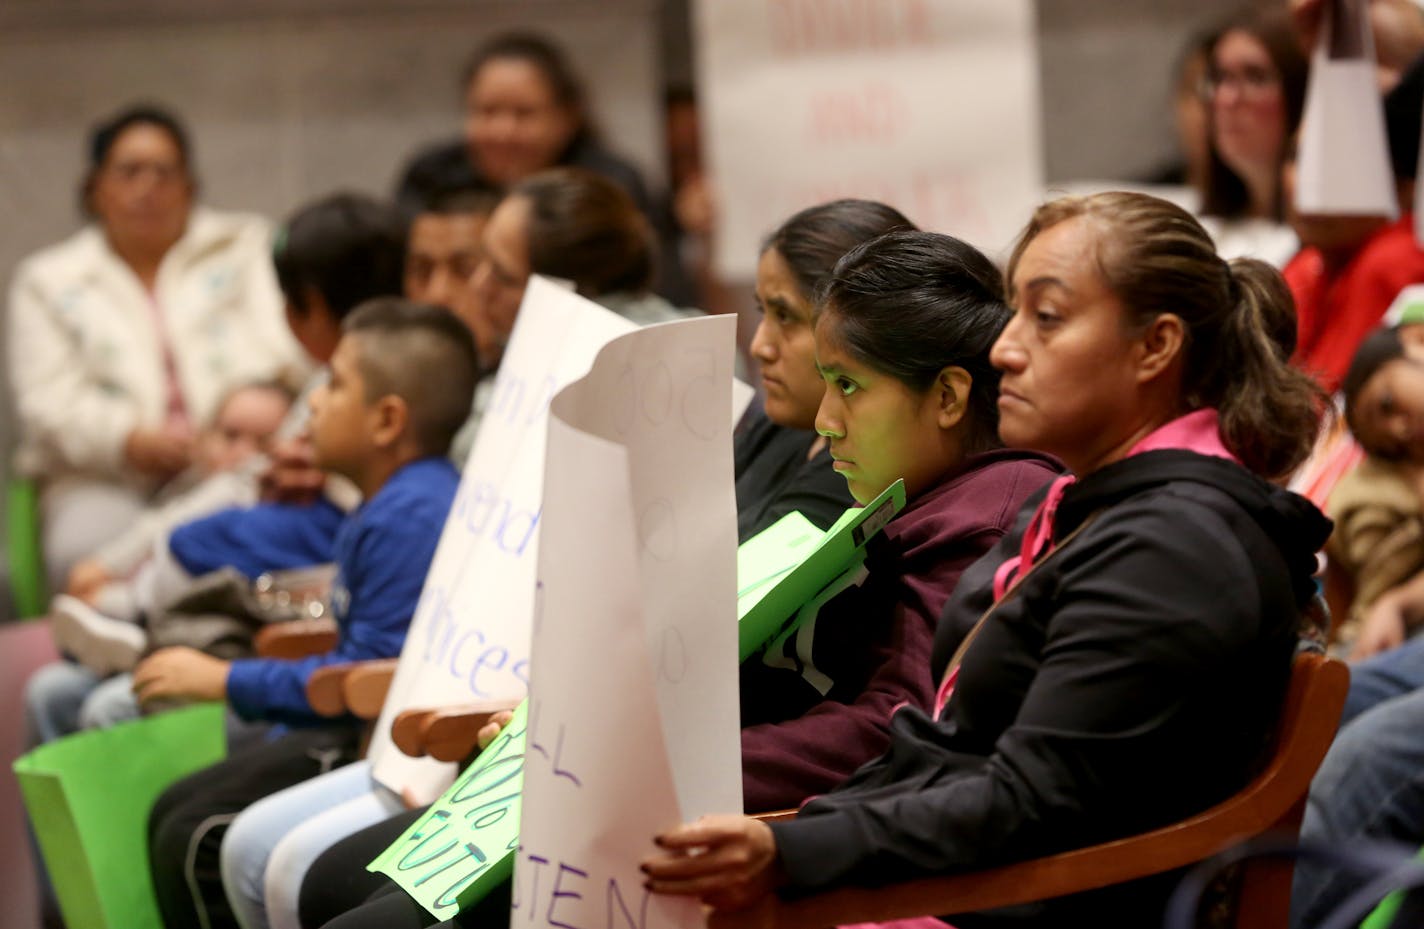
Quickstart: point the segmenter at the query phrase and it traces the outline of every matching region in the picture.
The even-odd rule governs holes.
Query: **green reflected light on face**
[[[835,311],[825,311],[818,320],[815,331],[817,366],[826,387],[816,422],[818,432],[829,439],[831,454],[856,501],[867,504],[897,480],[904,479],[907,496],[912,499],[930,488],[945,474],[957,466],[964,455],[956,429],[958,415],[947,415],[942,406],[951,395],[938,380],[928,389],[920,390],[862,360],[845,344]],[[962,369],[948,369],[963,375],[959,388],[966,396],[970,384]]]

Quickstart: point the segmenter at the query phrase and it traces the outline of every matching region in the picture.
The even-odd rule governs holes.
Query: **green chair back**
[[[6,482],[5,514],[6,530],[5,548],[9,565],[11,590],[17,617],[35,617],[43,615],[47,608],[49,597],[41,540],[38,490],[33,480],[13,477]]]

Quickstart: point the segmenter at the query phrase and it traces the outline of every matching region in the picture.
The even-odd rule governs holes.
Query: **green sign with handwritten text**
[[[739,661],[744,661],[777,635],[785,633],[799,621],[801,608],[838,577],[864,559],[864,545],[906,505],[903,481],[897,481],[866,506],[850,508],[824,533],[795,511],[738,547],[738,578]]]
[[[447,919],[481,899],[510,877],[519,841],[522,785],[528,712],[527,701],[518,707],[511,722],[410,829],[368,866],[368,870],[388,875],[435,917]]]

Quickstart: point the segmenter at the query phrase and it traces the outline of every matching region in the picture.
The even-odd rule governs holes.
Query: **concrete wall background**
[[[0,0],[0,162],[0,208],[12,221],[0,223],[0,268],[9,269],[18,257],[65,234],[78,224],[74,195],[86,129],[94,119],[136,98],[167,102],[190,121],[207,203],[281,216],[307,198],[339,188],[388,191],[404,158],[421,143],[453,135],[458,129],[458,75],[469,52],[483,37],[515,25],[536,24],[567,46],[578,70],[587,76],[599,121],[620,149],[650,170],[658,165],[657,95],[660,82],[655,0],[580,2],[473,0],[417,3],[302,0],[287,3],[127,0],[122,19],[107,12],[116,5],[72,0]]]
[[[1042,91],[1045,171],[1049,182],[1101,178],[1142,179],[1150,176],[1177,159],[1170,103],[1174,73],[1180,53],[1192,36],[1247,5],[1247,0],[1037,0]]]

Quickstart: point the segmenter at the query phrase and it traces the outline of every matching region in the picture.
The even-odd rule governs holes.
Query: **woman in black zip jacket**
[[[746,907],[771,891],[792,896],[846,885],[874,885],[1022,860],[1139,833],[1202,811],[1241,789],[1263,749],[1284,695],[1301,612],[1313,592],[1314,556],[1331,524],[1310,503],[1267,482],[1290,472],[1306,456],[1317,429],[1320,399],[1307,378],[1285,364],[1293,347],[1293,306],[1279,273],[1257,260],[1221,261],[1200,224],[1175,206],[1143,194],[1111,193],[1052,201],[1037,210],[1011,257],[1007,275],[1015,313],[990,356],[1001,372],[1000,435],[1007,445],[1053,453],[1073,472],[1027,502],[1014,531],[963,576],[937,631],[932,671],[940,684],[940,710],[932,715],[907,707],[895,716],[889,750],[788,822],[770,825],[736,816],[708,817],[655,837],[663,852],[644,861],[653,891],[695,895],[718,908]],[[1019,908],[948,917],[955,926],[1158,926],[1173,874]]]

